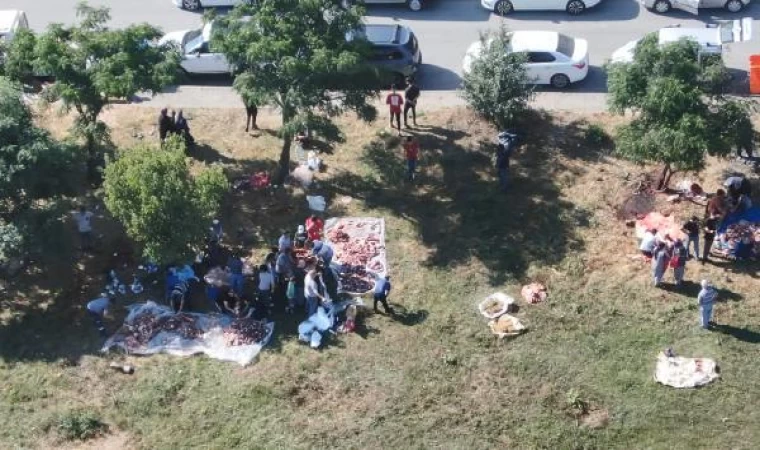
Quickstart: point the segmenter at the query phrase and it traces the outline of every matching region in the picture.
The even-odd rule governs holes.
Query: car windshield
[[[575,43],[574,39],[560,33],[558,36],[558,46],[557,51],[571,58],[574,52],[574,47]]]
[[[184,53],[191,53],[200,49],[204,42],[201,30],[194,30],[189,32],[188,32],[184,39],[184,44],[183,42],[184,49]]]

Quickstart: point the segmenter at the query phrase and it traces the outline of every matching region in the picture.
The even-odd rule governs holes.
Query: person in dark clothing
[[[691,254],[690,253],[692,244],[694,248],[693,258],[697,259],[699,258],[699,222],[698,217],[694,216],[682,226],[682,230],[687,236],[686,249],[688,257],[691,258]]]
[[[420,90],[419,88],[411,78],[407,80],[408,85],[405,91],[404,114],[404,124],[405,128],[408,128],[408,113],[411,109],[412,113],[413,122],[414,126],[417,126],[416,117],[416,107],[417,101],[420,95]]]
[[[167,136],[173,129],[173,120],[169,117],[167,108],[162,108],[158,120],[159,138],[162,143],[164,142]]]
[[[702,261],[703,265],[708,259],[718,226],[719,215],[713,215],[705,221],[703,231],[703,236],[704,244]]]
[[[378,312],[378,303],[382,303],[384,310],[387,314],[393,314],[393,309],[388,305],[387,297],[391,290],[390,276],[386,276],[384,277],[376,277],[376,281],[374,293],[374,312]]]
[[[190,132],[188,123],[186,119],[184,118],[183,111],[179,110],[177,114],[175,119],[173,128],[175,133],[183,137],[187,145],[191,145],[195,142]]]
[[[501,132],[498,137],[498,148],[496,156],[496,164],[499,180],[499,185],[502,191],[506,191],[508,184],[508,175],[510,163],[510,159],[515,145],[517,136],[508,132]]]
[[[246,119],[246,127],[245,131],[248,132],[250,128],[254,129],[254,130],[258,129],[257,122],[258,109],[256,104],[250,99],[246,100],[244,98],[244,103],[246,111],[247,118]]]

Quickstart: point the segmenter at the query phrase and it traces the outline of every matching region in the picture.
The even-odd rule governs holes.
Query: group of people
[[[412,78],[407,79],[407,85],[403,96],[397,92],[397,88],[394,84],[386,98],[386,104],[389,108],[390,118],[390,125],[393,129],[395,120],[395,127],[401,136],[401,115],[403,106],[403,122],[405,128],[410,128],[408,122],[408,112],[412,111],[412,124],[417,127],[416,116],[416,106],[421,93],[420,89]]]
[[[170,135],[175,134],[183,137],[188,145],[192,144],[194,140],[190,132],[189,125],[182,110],[175,112],[174,110],[170,111],[166,108],[162,108],[158,120],[158,127],[160,142],[163,143]]]

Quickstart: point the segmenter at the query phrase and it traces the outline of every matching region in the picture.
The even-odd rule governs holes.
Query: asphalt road
[[[614,50],[628,42],[667,25],[680,24],[686,27],[701,27],[716,20],[752,17],[757,35],[760,6],[752,5],[739,14],[732,14],[722,10],[705,10],[698,16],[675,11],[665,15],[659,15],[645,9],[635,0],[608,0],[576,17],[560,12],[536,12],[516,13],[503,19],[481,8],[478,0],[431,0],[421,12],[408,11],[403,5],[381,5],[369,7],[367,21],[374,23],[400,22],[409,25],[418,37],[423,54],[423,66],[419,80],[428,97],[444,103],[457,103],[456,96],[451,93],[460,83],[461,63],[465,50],[483,31],[497,29],[502,22],[511,30],[554,30],[589,40],[591,65],[589,77],[566,92],[555,92],[550,89],[542,89],[538,101],[542,106],[560,109],[603,109],[606,81],[602,66]],[[122,26],[139,22],[148,22],[170,31],[198,26],[202,15],[177,9],[169,0],[90,0],[91,5],[105,5],[111,8],[113,26]],[[0,9],[22,9],[26,11],[31,25],[35,30],[42,30],[51,22],[71,22],[75,20],[74,8],[78,0],[0,0]],[[211,106],[234,99],[227,91],[228,79],[194,80],[195,86],[183,86],[160,97],[159,101],[168,101],[182,107]],[[760,52],[756,37],[753,41],[729,45],[725,57],[726,62],[739,78],[746,77],[749,55]]]

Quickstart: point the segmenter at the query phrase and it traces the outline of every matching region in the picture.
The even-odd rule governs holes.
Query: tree
[[[0,264],[36,242],[40,229],[45,226],[49,217],[46,213],[55,209],[54,201],[64,195],[72,195],[78,178],[75,168],[79,165],[78,153],[73,146],[55,141],[47,132],[34,124],[32,113],[22,99],[20,87],[0,77]]]
[[[113,216],[123,224],[129,236],[143,246],[143,253],[146,258],[160,264],[187,261],[203,241],[209,222],[218,210],[222,198],[229,185],[220,167],[205,169],[195,176],[191,176],[183,141],[174,136],[161,149],[145,145],[122,152],[117,160],[108,164],[105,170],[104,186],[106,206]]]
[[[156,40],[162,35],[159,29],[146,24],[132,25],[123,29],[111,29],[106,26],[111,17],[107,8],[94,8],[80,2],[76,10],[79,22],[76,26],[51,25],[45,33],[37,36],[33,54],[35,72],[56,78],[55,83],[43,93],[47,102],[61,101],[63,109],[67,112],[73,109],[77,114],[72,132],[84,140],[87,155],[89,174],[94,177],[101,158],[100,152],[108,139],[108,127],[98,118],[111,99],[129,99],[139,92],[157,92],[173,82],[178,74],[180,55],[168,45],[155,45]],[[21,54],[13,57],[29,59],[29,55]]]
[[[704,167],[706,155],[726,156],[734,146],[746,144],[754,134],[750,118],[752,104],[723,96],[727,84],[730,79],[720,57],[701,57],[699,45],[690,39],[660,46],[655,33],[644,38],[635,48],[633,61],[629,63],[613,63],[608,69],[609,108],[617,114],[633,113],[633,121],[619,128],[616,140],[616,152],[624,157],[639,163],[660,163],[663,167],[658,189],[667,189],[671,176],[678,171],[697,171]]]
[[[216,18],[211,46],[224,53],[237,72],[233,86],[241,96],[258,104],[276,106],[282,118],[280,133],[283,143],[279,161],[279,172],[275,178],[277,183],[283,182],[289,172],[291,142],[294,134],[305,129],[314,130],[327,140],[343,140],[343,135],[331,119],[348,111],[354,111],[361,120],[372,121],[378,112],[367,100],[378,95],[376,79],[366,64],[367,44],[361,40],[346,40],[347,33],[361,28],[361,7],[342,8],[337,0],[261,0],[255,7],[239,5],[227,16]]]
[[[528,109],[528,103],[532,100],[534,93],[526,69],[526,58],[524,54],[506,51],[510,45],[511,35],[503,26],[499,31],[481,35],[479,53],[472,57],[469,69],[463,76],[462,95],[472,109],[501,130],[514,124],[515,120]]]
[[[32,81],[34,73],[33,64],[33,55],[36,42],[36,36],[31,30],[25,29],[20,29],[9,43],[4,43],[3,71],[4,75],[10,79],[25,83]]]

